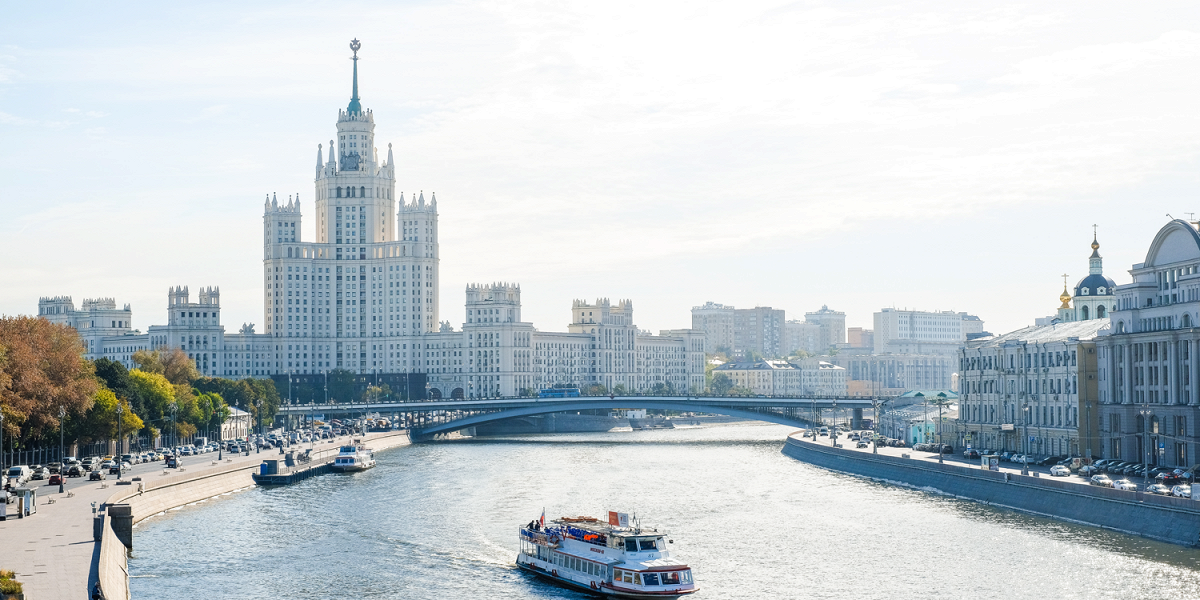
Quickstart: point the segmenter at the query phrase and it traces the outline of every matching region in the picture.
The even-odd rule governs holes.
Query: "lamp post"
[[[1142,423],[1144,444],[1143,460],[1144,482],[1143,490],[1148,487],[1149,464],[1149,453],[1155,451],[1151,446],[1149,434],[1150,430],[1150,417],[1153,411],[1146,406],[1138,411],[1143,419]]]
[[[936,397],[939,410],[938,421],[936,425],[937,429],[938,451],[939,464],[943,464],[942,431],[943,422],[942,419],[942,413],[947,397],[944,392],[940,392]]]
[[[836,447],[837,427],[836,422],[837,424],[836,399],[832,403],[832,407],[834,418],[834,427],[831,428],[831,446]]]
[[[872,448],[873,454],[877,454],[877,445],[878,439],[877,437],[878,433],[877,429],[880,422],[879,407],[879,403],[877,395],[872,397],[873,411],[872,415],[874,420],[873,427],[875,433],[872,437]]]
[[[4,460],[3,433],[3,428],[4,416],[2,411],[0,411],[0,472],[5,472]]]
[[[65,409],[61,404],[59,408],[60,428],[60,454],[59,459],[60,465],[59,492],[60,494],[64,492],[64,483],[66,475],[64,471],[65,462],[64,447],[64,421],[66,413]],[[0,416],[0,421],[2,421],[2,416]],[[2,469],[2,465],[0,465],[0,469]]]
[[[1029,428],[1030,408],[1027,402],[1022,405],[1022,417],[1024,433],[1021,445],[1023,449],[1022,454],[1022,460],[1023,466],[1022,471],[1022,475],[1028,475],[1028,436]]]
[[[118,472],[118,481],[120,481],[122,477],[123,444],[122,435],[122,423],[123,407],[118,400],[118,405],[116,408],[117,421],[118,427],[118,448],[116,461]]]
[[[255,415],[257,423],[258,432],[261,438],[262,417],[261,412],[262,401],[260,397],[255,401],[256,407],[256,411]],[[256,440],[255,447],[256,445],[256,453],[261,453],[261,440]],[[247,455],[249,455],[248,448],[247,449]]]

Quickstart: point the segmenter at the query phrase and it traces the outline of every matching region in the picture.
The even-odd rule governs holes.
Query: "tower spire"
[[[348,113],[360,113],[362,112],[358,94],[357,71],[357,52],[360,48],[361,44],[357,39],[353,39],[349,46],[354,54],[352,58],[354,62],[353,71],[353,78],[352,97],[348,107]]]

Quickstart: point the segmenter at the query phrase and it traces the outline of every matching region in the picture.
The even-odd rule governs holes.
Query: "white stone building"
[[[800,361],[764,360],[749,362],[731,362],[716,367],[712,373],[727,375],[735,386],[748,389],[757,394],[784,396],[812,395],[817,396],[845,396],[847,392],[846,370],[830,363],[814,359],[805,359]]]
[[[885,308],[874,314],[873,340],[875,354],[942,354],[955,355],[967,338],[967,332],[978,333],[982,332],[983,323],[978,317],[953,311],[931,312]]]
[[[175,346],[187,352],[204,375],[236,378],[322,374],[340,368],[359,374],[426,374],[429,394],[440,397],[513,395],[553,384],[594,385],[643,392],[662,384],[679,391],[704,389],[704,335],[692,330],[668,330],[656,336],[637,330],[632,317],[632,302],[574,302],[568,333],[544,333],[521,319],[520,287],[515,284],[469,285],[466,289],[466,321],[459,332],[439,319],[439,227],[436,197],[419,191],[408,198],[396,191],[397,173],[391,146],[382,160],[375,145],[373,112],[362,108],[358,93],[356,56],[350,104],[338,113],[335,138],[327,150],[319,145],[314,169],[316,240],[302,238],[302,207],[298,193],[282,203],[271,193],[263,206],[264,332],[255,333],[253,324],[243,325],[238,334],[226,334],[221,321],[219,288],[203,288],[194,304],[186,287],[171,288],[168,297],[168,323],[141,334],[130,330],[131,309],[117,310],[114,299],[88,300],[78,312],[68,298],[42,298],[38,315],[77,327],[88,345],[90,359],[108,356],[130,365],[135,350]]]

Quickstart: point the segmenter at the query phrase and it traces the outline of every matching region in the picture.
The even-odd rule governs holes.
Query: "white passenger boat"
[[[332,470],[343,472],[349,472],[362,471],[374,467],[376,463],[372,450],[368,448],[359,440],[354,440],[353,444],[339,447],[339,453],[332,464]]]
[[[521,568],[564,585],[618,598],[645,599],[678,598],[698,591],[688,565],[671,557],[668,545],[672,542],[665,533],[630,525],[628,514],[610,512],[608,523],[592,517],[565,517],[546,523],[544,515],[520,529],[521,548],[516,564]]]

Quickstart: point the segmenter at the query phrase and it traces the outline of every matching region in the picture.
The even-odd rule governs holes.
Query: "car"
[[[68,477],[82,477],[86,471],[81,464],[71,464],[67,469],[67,473],[66,473]]]
[[[1138,488],[1137,484],[1134,483],[1127,479],[1121,479],[1112,482],[1112,487],[1115,489],[1129,491],[1136,491]]]
[[[127,472],[133,467],[127,462],[121,462],[110,467],[109,472],[111,474],[116,474],[118,475],[123,472]]]
[[[1149,486],[1146,491],[1153,494],[1170,496],[1172,495],[1172,491],[1171,487],[1160,483],[1156,483]]]
[[[981,454],[976,450],[972,449],[968,449],[963,452],[964,457],[970,459],[976,459],[980,458]]]
[[[65,483],[63,475],[57,473],[53,473],[49,478],[48,485],[60,485]]]
[[[180,457],[173,455],[167,455],[165,462],[165,468],[178,468],[181,464]]]
[[[1099,474],[1091,477],[1089,484],[1102,487],[1113,487],[1113,482],[1107,475]]]
[[[97,469],[90,472],[89,477],[89,481],[105,480],[106,478],[105,472],[101,469]]]
[[[869,444],[865,441],[860,439],[860,440],[856,442],[856,448],[865,448],[869,446]]]
[[[1047,466],[1051,465],[1058,464],[1065,459],[1065,457],[1059,456],[1048,456],[1037,462],[1037,464],[1041,466]]]
[[[1171,492],[1173,496],[1177,497],[1186,498],[1191,498],[1191,484],[1181,484],[1175,486],[1171,488]]]
[[[9,468],[7,473],[8,483],[9,487],[18,487],[29,481],[32,475],[32,471],[28,465],[17,465]]]
[[[124,454],[121,456],[121,460],[128,463],[132,465],[135,464],[139,464],[140,460],[139,461],[138,455],[132,454]]]
[[[31,480],[44,480],[50,478],[50,470],[44,466],[38,465],[34,465],[31,471]]]
[[[1056,465],[1050,468],[1050,475],[1055,477],[1068,476],[1072,473],[1069,468],[1062,465]]]
[[[109,469],[115,464],[114,461],[105,459],[107,460],[101,461],[98,465],[100,469]]]

